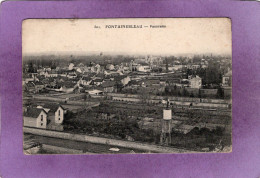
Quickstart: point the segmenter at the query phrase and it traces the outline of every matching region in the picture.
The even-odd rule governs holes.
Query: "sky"
[[[28,19],[23,21],[22,32],[22,45],[23,55],[38,54],[89,54],[102,52],[104,54],[124,54],[133,55],[137,54],[146,55],[167,55],[184,54],[188,53],[193,54],[202,54],[206,53],[221,54],[231,54],[231,21],[227,18],[135,18],[125,18],[121,19],[79,19],[75,20],[71,19]],[[142,25],[144,28],[106,28],[106,25]],[[150,25],[163,25],[167,28],[150,28]],[[101,28],[93,28],[98,25]]]

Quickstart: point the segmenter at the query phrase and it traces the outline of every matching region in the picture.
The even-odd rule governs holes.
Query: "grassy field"
[[[144,142],[155,144],[159,144],[160,138],[162,115],[162,111],[163,107],[160,107],[151,105],[133,104],[118,102],[107,101],[100,104],[100,106],[87,111],[84,111],[75,115],[68,116],[64,123],[66,131],[70,131],[78,133],[94,134],[95,136],[106,137],[117,139],[127,139]],[[228,112],[224,113],[216,110],[210,111],[194,110],[191,108],[173,108],[172,134],[173,146],[192,148],[192,149],[197,150],[201,149],[204,147],[209,147],[212,149],[215,145],[219,144],[220,140],[226,140],[221,143],[227,145],[231,145],[231,130],[228,128],[231,127],[231,117]],[[113,118],[103,118],[101,114],[113,115]],[[225,132],[225,130],[229,130],[229,132]],[[185,142],[181,140],[188,140]],[[188,130],[188,132],[182,133]]]

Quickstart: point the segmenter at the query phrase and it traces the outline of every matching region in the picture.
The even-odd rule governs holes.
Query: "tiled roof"
[[[91,77],[87,76],[84,76],[82,79],[82,80],[89,81],[91,80]]]
[[[121,75],[118,73],[111,73],[110,75],[114,77]]]
[[[24,112],[24,116],[27,117],[37,118],[42,111],[46,113],[43,109],[35,108],[27,108],[27,110],[28,111]]]
[[[105,77],[105,75],[100,73],[96,75],[96,77],[103,78]]]
[[[26,85],[28,86],[26,87],[34,87],[36,85],[32,82],[28,82]]]
[[[70,81],[65,81],[67,82],[62,83],[62,86],[65,86],[67,88],[73,88],[76,84]]]
[[[57,71],[53,70],[52,70],[47,73],[51,74],[58,74]]]
[[[229,71],[223,76],[228,77],[232,76],[232,71],[231,70]]]
[[[36,81],[36,82],[33,83],[36,85],[43,85],[43,83],[41,82]]]
[[[117,76],[113,79],[119,81],[120,81],[128,76],[124,75],[120,75],[118,76]]]
[[[184,84],[189,84],[189,81],[182,81],[179,83]]]
[[[139,85],[143,82],[142,81],[132,80],[127,84],[130,85]]]
[[[103,83],[102,84],[101,86],[105,88],[107,87],[111,87],[115,86],[115,82],[111,81],[107,81]]]
[[[102,79],[97,79],[93,80],[93,82],[102,82],[104,80]]]
[[[62,107],[60,108],[64,109],[60,104],[54,103],[45,103],[43,106],[43,108],[46,108],[51,110],[48,112],[56,112],[59,107]]]

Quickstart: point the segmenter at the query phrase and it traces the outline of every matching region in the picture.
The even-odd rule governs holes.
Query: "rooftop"
[[[46,108],[51,110],[48,112],[56,112],[59,107],[61,107],[64,111],[64,109],[60,104],[54,103],[45,103],[43,106],[43,108]]]
[[[232,75],[232,70],[230,70],[223,76],[227,77],[231,77]]]
[[[111,87],[115,86],[116,83],[113,81],[107,81],[103,83],[102,84],[101,86],[105,88],[106,87]]]
[[[37,108],[27,108],[27,110],[28,111],[24,112],[24,116],[27,117],[37,118],[42,111],[46,113],[43,109]]]

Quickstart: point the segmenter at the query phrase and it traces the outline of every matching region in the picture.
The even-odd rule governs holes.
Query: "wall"
[[[63,124],[64,116],[64,111],[60,106],[57,111],[55,113],[55,123],[61,124],[62,122]],[[59,114],[60,111],[60,116]]]
[[[50,97],[46,96],[33,96],[34,99],[43,100],[55,101],[60,102],[64,102],[65,100],[66,99],[62,99],[53,97],[48,96]]]
[[[231,98],[232,92],[231,87],[229,88],[224,88],[224,97],[227,98]]]
[[[208,96],[216,97],[218,89],[200,89],[201,96],[204,97],[210,97]]]
[[[208,103],[189,101],[180,101],[170,100],[170,103],[175,104],[173,105],[188,106],[192,103],[192,106],[203,107],[220,108],[228,108],[228,104],[224,103]],[[141,102],[143,100],[136,98],[119,97],[113,97],[112,96],[113,100],[118,101],[137,102]],[[161,101],[159,100],[146,100],[146,102],[151,103],[158,103]]]
[[[212,99],[200,98],[180,97],[169,96],[168,98],[171,100],[178,101],[196,102],[211,103],[229,103],[229,101],[228,100],[218,99]],[[139,95],[129,94],[112,93],[107,93],[108,96],[121,98],[125,97],[130,98],[138,98],[139,100],[140,96]],[[152,98],[150,99],[157,99],[162,100],[166,98],[164,96],[160,96],[150,95],[152,96],[148,96]]]
[[[37,122],[36,118],[28,117],[23,117],[24,121],[24,126],[33,127],[37,127]]]
[[[39,115],[37,119],[37,127],[40,128],[46,129],[47,125],[47,114],[46,113],[42,111]],[[43,120],[41,122],[41,116],[43,116]]]
[[[47,116],[45,113],[44,115],[42,111],[39,116],[38,117],[38,118],[27,117],[23,117],[24,121],[24,126],[33,127],[39,128],[46,129],[47,123]],[[41,121],[41,115],[43,115],[43,121]],[[42,126],[41,124],[42,122]]]
[[[61,132],[45,130],[41,129],[32,128],[24,127],[23,130],[24,133],[31,133],[31,134],[44,136],[71,140],[87,142],[99,144],[111,145],[116,146],[128,148],[137,149],[153,152],[164,153],[176,153],[191,152],[195,152],[189,150],[173,148],[174,147],[164,147],[156,145],[140,143],[136,142],[127,141],[111,139],[85,135],[74,134]]]
[[[186,90],[189,94],[190,96],[192,93],[194,97],[198,97],[199,93],[199,89],[197,88],[185,88]]]
[[[82,150],[78,150],[66,148],[54,146],[50,145],[42,144],[42,149],[47,151],[50,152],[58,154],[83,154],[83,151]]]

